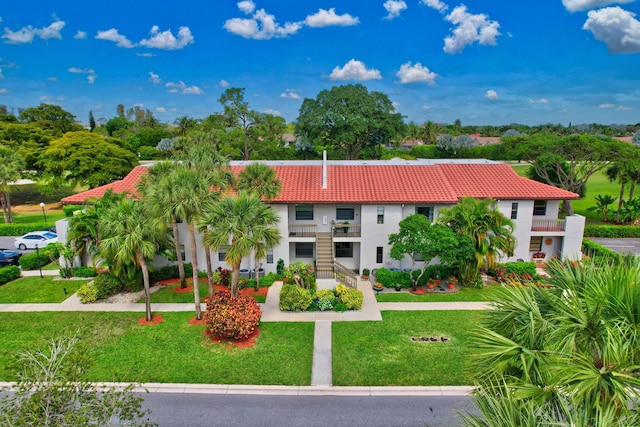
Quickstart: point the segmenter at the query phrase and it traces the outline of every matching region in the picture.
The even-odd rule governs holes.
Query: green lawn
[[[0,303],[58,303],[63,301],[75,292],[83,284],[88,280],[68,281],[70,280],[53,280],[55,277],[47,276],[42,278],[38,277],[23,277],[0,286]]]
[[[44,222],[44,217],[41,211],[38,213],[13,213],[13,222],[17,224],[40,223]],[[66,217],[62,210],[46,210],[46,216],[47,224],[54,225],[56,221],[62,219]],[[0,216],[0,223],[4,223],[4,219]]]
[[[223,344],[213,344],[203,334],[205,326],[192,326],[187,323],[194,313],[159,313],[166,321],[156,326],[138,326],[137,321],[144,315],[140,313],[120,313],[59,312],[55,313],[0,313],[0,334],[2,341],[0,348],[0,380],[15,380],[11,366],[13,362],[12,356],[23,350],[45,347],[51,338],[80,331],[81,343],[95,362],[89,373],[89,381],[119,381],[185,383],[310,385],[312,360],[314,328],[313,323],[265,323],[260,325],[261,332],[254,347],[246,349],[228,348]]]
[[[453,293],[445,293],[441,294],[429,293],[421,295],[415,295],[408,292],[386,292],[378,294],[376,298],[378,302],[440,302],[463,301],[491,301],[496,293],[500,288],[500,286],[492,285],[483,289],[467,288],[461,288],[459,292]]]
[[[334,322],[332,326],[333,336],[333,384],[340,386],[419,386],[464,385],[470,384],[469,367],[474,350],[470,345],[470,334],[477,326],[483,314],[475,311],[383,311],[383,322]],[[450,342],[414,342],[411,338],[439,336],[450,337]]]

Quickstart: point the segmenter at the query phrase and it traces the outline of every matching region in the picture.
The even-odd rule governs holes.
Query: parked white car
[[[26,234],[20,237],[15,237],[14,244],[15,248],[22,250],[31,249],[35,249],[37,244],[40,249],[52,243],[58,242],[57,234],[50,231],[34,231]]]

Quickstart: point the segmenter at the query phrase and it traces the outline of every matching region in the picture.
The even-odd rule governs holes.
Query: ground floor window
[[[383,247],[377,247],[376,250],[376,263],[383,263]]]
[[[336,258],[353,258],[353,242],[336,242],[335,245],[335,254]]]
[[[268,248],[267,251],[266,256],[266,260],[267,264],[273,264],[274,261],[273,248]]]
[[[542,244],[543,240],[542,236],[532,236],[530,242],[529,252],[530,251],[534,252],[541,251],[542,249]]]
[[[313,258],[313,243],[311,242],[298,242],[296,243],[295,244],[295,254],[296,258]]]
[[[180,256],[182,261],[186,261],[186,256],[185,245],[181,245],[179,246],[180,250]]]
[[[228,250],[228,246],[223,246],[225,247],[221,247],[218,251],[218,260],[221,262],[225,262],[226,255]]]

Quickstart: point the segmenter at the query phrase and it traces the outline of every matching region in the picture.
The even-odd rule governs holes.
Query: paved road
[[[636,255],[640,255],[640,238],[602,238],[588,237],[587,239],[591,240],[617,252],[622,253],[632,253]]]
[[[163,427],[219,426],[254,427],[295,427],[299,426],[310,427],[330,426],[335,427],[356,427],[360,426],[375,427],[385,427],[404,426],[408,427],[443,426],[459,426],[458,411],[467,411],[472,409],[471,399],[466,396],[287,396],[261,395],[234,395],[149,393],[144,396],[144,407],[152,410],[151,420]]]

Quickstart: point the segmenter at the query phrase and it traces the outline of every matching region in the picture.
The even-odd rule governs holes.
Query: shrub
[[[366,268],[364,268],[362,274],[364,276],[369,276],[370,274],[370,269]]]
[[[348,289],[344,284],[338,284],[335,289],[335,291],[338,296],[339,297],[345,293]]]
[[[93,281],[93,285],[96,290],[96,299],[103,299],[115,294],[121,291],[123,287],[122,282],[118,278],[107,272],[98,275]]]
[[[582,246],[582,252],[588,256],[594,258],[598,257],[599,258],[608,259],[614,261],[618,261],[624,258],[620,254],[604,246],[594,242],[587,239],[583,239]]]
[[[584,237],[596,237],[619,238],[640,238],[640,226],[607,225],[586,225],[584,231]]]
[[[231,283],[231,271],[228,269],[224,269],[220,267],[219,267],[215,270],[220,273],[221,277],[220,278],[220,282],[219,284],[226,287],[229,287]]]
[[[85,278],[90,277],[95,277],[97,274],[96,269],[92,267],[86,266],[83,266],[79,267],[73,268],[72,273],[73,277],[81,277]]]
[[[98,290],[93,284],[89,283],[83,285],[77,290],[77,294],[80,300],[83,304],[95,302],[98,298]]]
[[[408,272],[401,272],[391,271],[385,268],[381,268],[376,271],[376,281],[384,285],[385,287],[392,288],[398,285],[404,288],[409,288],[411,285],[411,280]]]
[[[494,268],[489,270],[489,273],[495,276],[497,276],[500,271],[504,270],[503,273],[504,274],[512,273],[518,275],[526,275],[535,276],[537,275],[535,262],[506,262],[508,263],[497,264]]]
[[[274,281],[282,280],[283,276],[276,273],[269,273],[264,276],[264,277],[260,278],[260,286],[268,287],[272,285]]]
[[[343,312],[348,311],[347,305],[342,302],[338,302],[334,307],[334,311],[337,312]]]
[[[346,305],[347,309],[352,310],[359,310],[362,308],[363,300],[363,294],[361,290],[349,288],[347,291],[340,295],[340,300]]]
[[[70,205],[64,205],[62,209],[66,217],[72,217],[74,214],[74,212],[78,211],[83,209],[83,205],[78,205],[72,204]]]
[[[51,259],[48,257],[41,251],[39,254],[35,252],[30,253],[24,255],[19,258],[19,263],[22,270],[33,270],[43,266],[51,262]]]
[[[277,262],[276,273],[277,275],[282,276],[284,273],[285,267],[285,263],[283,259],[281,258],[279,258]]]
[[[0,269],[0,285],[4,284],[8,282],[16,279],[20,277],[21,273],[20,272],[20,268],[17,266],[7,266]]]
[[[315,294],[317,305],[319,310],[324,311],[328,311],[333,309],[334,304],[336,301],[335,295],[333,291],[328,289],[323,289],[316,292]]]
[[[244,339],[251,335],[258,325],[262,313],[255,299],[243,296],[233,297],[232,298],[229,291],[218,291],[211,297],[207,299],[207,308],[204,316],[208,331],[215,336],[231,339],[239,340]]]
[[[280,310],[287,311],[303,311],[307,310],[313,301],[310,291],[302,288],[296,285],[283,285],[280,294],[280,302],[279,304]]]
[[[315,293],[315,297],[319,300],[331,300],[335,298],[335,295],[333,291],[329,289],[321,289],[323,290],[319,290]]]
[[[8,224],[0,224],[0,235],[5,236],[20,236],[29,232],[45,230],[51,227],[51,223],[35,222],[36,223],[16,224],[12,223]]]
[[[333,309],[333,299],[329,300],[325,299],[318,299],[316,302],[317,306],[320,311],[329,311]]]

